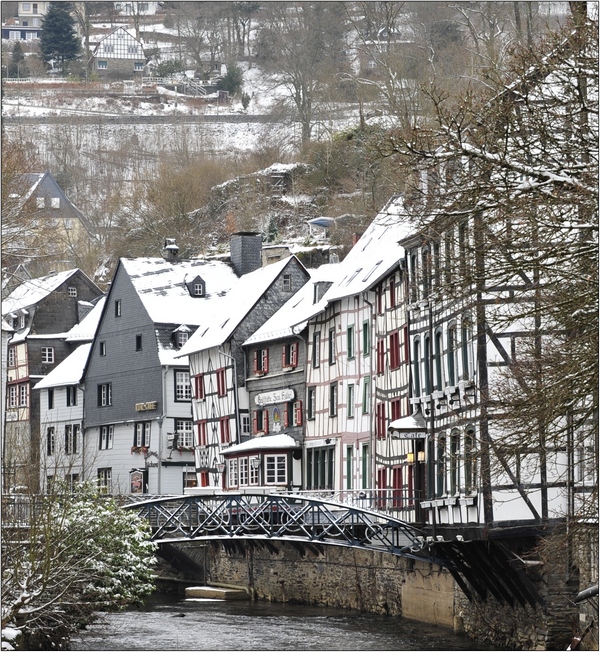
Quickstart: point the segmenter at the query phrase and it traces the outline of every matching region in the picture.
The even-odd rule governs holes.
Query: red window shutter
[[[259,370],[258,363],[258,350],[255,350],[253,354],[253,365],[255,375]]]
[[[262,354],[262,372],[267,373],[269,369],[268,353],[268,349],[263,349]]]
[[[203,487],[208,487],[209,485],[209,476],[208,472],[204,471],[201,471],[199,475],[200,475],[200,486]]]
[[[302,402],[303,401],[299,400],[294,403],[295,423],[295,425],[299,426],[302,425],[302,419],[303,413],[302,406]]]
[[[395,307],[396,303],[396,293],[395,282],[394,277],[391,277],[390,280],[389,288],[390,294],[390,306],[391,308]]]
[[[384,372],[384,366],[385,344],[385,340],[379,340],[377,344],[377,374],[381,376]]]
[[[297,343],[292,343],[290,346],[290,362],[292,367],[296,367],[298,363],[297,361],[298,355],[298,343],[296,342]]]
[[[264,410],[263,413],[263,430],[266,435],[269,431],[269,427],[268,410]]]
[[[198,442],[198,446],[207,446],[206,429],[206,422],[202,421],[197,424]]]
[[[195,377],[195,393],[196,399],[201,400],[205,399],[204,392],[204,378],[203,374],[200,374]]]
[[[284,424],[283,424],[285,428],[289,427],[291,422],[290,418],[290,414],[291,410],[290,404],[289,402],[285,404],[284,415]]]
[[[282,357],[281,364],[282,368],[284,368],[289,365],[287,363],[286,348],[287,348],[286,345],[283,345],[282,348]]]
[[[229,443],[230,439],[229,418],[227,417],[222,417],[220,420],[221,443]]]
[[[258,411],[255,411],[253,414],[253,431],[255,434],[259,432],[258,427]]]

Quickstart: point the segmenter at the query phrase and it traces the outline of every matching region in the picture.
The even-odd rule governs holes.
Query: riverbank
[[[560,591],[565,591],[564,581],[547,574],[542,578],[531,577],[542,594],[553,599],[545,607],[516,604],[502,604],[489,594],[484,600],[475,595],[467,597],[447,570],[435,565],[379,552],[331,546],[304,547],[282,542],[231,542],[204,544],[178,544],[178,548],[205,569],[205,583],[245,587],[255,601],[260,601],[341,608],[366,613],[398,617],[404,620],[446,628],[458,635],[465,635],[480,645],[496,645],[502,648],[526,650],[566,649],[570,641],[571,629],[566,613],[557,597]]]

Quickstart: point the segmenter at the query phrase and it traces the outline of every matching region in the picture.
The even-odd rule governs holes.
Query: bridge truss
[[[123,508],[136,510],[140,516],[148,520],[152,530],[152,539],[160,543],[172,543],[184,541],[224,541],[239,540],[286,541],[311,545],[333,545],[381,551],[396,555],[422,559],[425,539],[422,531],[410,524],[382,513],[323,499],[293,494],[228,494],[192,495],[157,498],[129,504]]]

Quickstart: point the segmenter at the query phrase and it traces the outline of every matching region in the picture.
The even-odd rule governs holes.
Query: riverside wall
[[[564,594],[568,593],[559,576],[546,575],[539,583],[538,588],[547,599],[545,607],[500,604],[490,596],[484,601],[476,597],[470,601],[456,584],[448,571],[434,564],[425,563],[374,551],[328,546],[310,550],[279,542],[267,547],[258,542],[248,543],[229,542],[225,545],[213,543],[207,545],[185,544],[185,553],[206,568],[206,583],[245,587],[254,599],[345,608],[405,618],[452,629],[457,633],[463,633],[482,643],[487,642],[510,649],[529,650],[566,649],[571,641],[573,615]]]

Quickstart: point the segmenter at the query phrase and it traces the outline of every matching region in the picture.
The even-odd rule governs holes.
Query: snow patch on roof
[[[66,339],[67,342],[83,341],[89,340],[90,342],[94,337],[97,329],[104,304],[106,300],[106,297],[101,297],[97,303],[81,322],[75,325],[68,333]]]
[[[77,268],[65,271],[43,277],[26,280],[12,292],[2,303],[2,315],[4,316],[11,312],[35,305],[45,298],[72,276],[79,271]]]
[[[277,277],[293,258],[288,257],[240,277],[234,289],[226,297],[222,299],[209,322],[202,324],[180,351],[179,355],[186,355],[211,348],[225,342],[235,329]]]
[[[229,293],[239,280],[229,265],[221,261],[183,260],[172,263],[160,258],[143,258],[129,259],[123,258],[120,262],[129,276],[147,312],[154,323],[165,323],[186,324],[198,326],[210,319],[215,309],[215,302],[221,301],[223,296]],[[206,293],[203,297],[191,296],[186,284],[194,280],[199,275],[206,284]]]
[[[324,299],[314,304],[315,283],[329,281],[335,278],[339,264],[325,264],[316,269],[308,270],[311,275],[310,280],[299,290],[268,320],[252,335],[245,341],[244,345],[260,343],[290,337],[302,331],[309,318],[323,310],[327,304]]]
[[[89,342],[81,345],[77,348],[38,383],[35,385],[34,389],[43,389],[78,384],[82,378],[84,369],[93,343]]]
[[[299,445],[294,438],[289,435],[282,433],[282,434],[262,436],[263,437],[254,437],[248,441],[235,445],[222,451],[223,455],[226,456],[232,453],[240,453],[250,451],[270,449],[286,449],[295,448]]]

